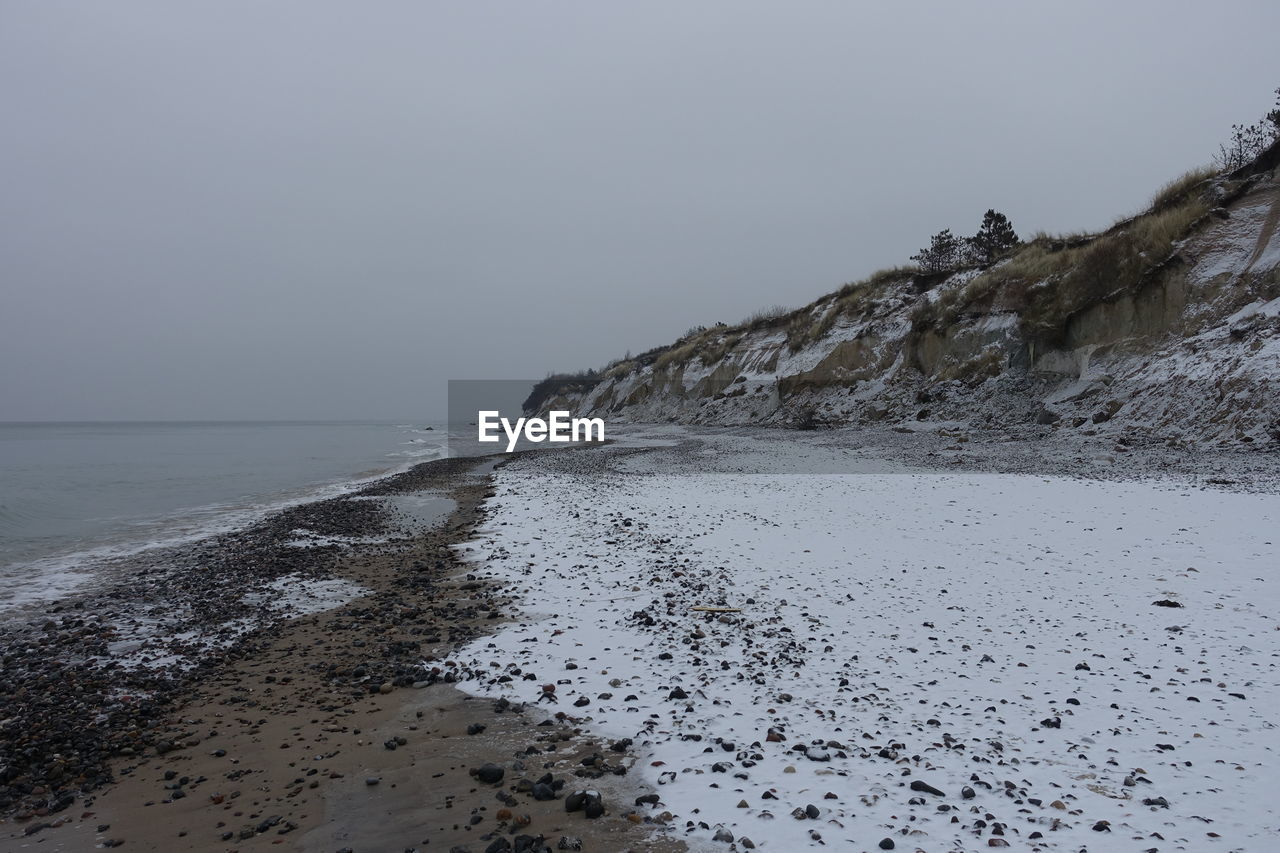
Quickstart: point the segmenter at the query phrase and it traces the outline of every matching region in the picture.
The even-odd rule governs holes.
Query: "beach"
[[[0,850],[301,850],[732,850],[838,845],[858,849],[1108,849],[1119,840],[1167,849],[1263,850],[1278,821],[1264,785],[1276,762],[1274,533],[1280,509],[1273,461],[1259,454],[1181,455],[1156,447],[1021,443],[1007,435],[654,427],[621,430],[610,446],[428,462],[344,496],[285,509],[248,528],[156,556],[114,586],[57,603],[5,636],[8,818],[0,826]],[[431,510],[411,526],[402,516],[415,505]]]
[[[225,850],[286,843],[289,849],[396,849],[426,842],[445,849],[471,842],[493,826],[473,827],[472,814],[491,818],[505,807],[468,772],[538,745],[529,766],[592,777],[594,789],[630,791],[616,772],[624,757],[616,754],[608,773],[580,763],[602,747],[563,719],[532,729],[547,716],[493,706],[454,689],[450,652],[510,616],[509,596],[467,576],[466,543],[478,522],[496,457],[434,460],[339,498],[288,508],[246,529],[168,551],[151,550],[117,584],[52,605],[44,618],[8,626],[5,667],[20,688],[4,700],[8,766],[10,802],[0,849],[82,849]],[[435,509],[448,508],[422,533],[406,534],[394,501],[425,494]],[[523,803],[507,823],[534,820],[547,832],[566,818],[559,800]],[[594,839],[608,822],[610,837],[632,838],[642,831],[618,814],[617,819],[564,828],[574,838]],[[287,592],[286,596],[255,596],[257,587]]]

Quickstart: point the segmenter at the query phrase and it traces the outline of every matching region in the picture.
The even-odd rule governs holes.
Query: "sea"
[[[172,546],[243,527],[284,506],[342,495],[374,480],[450,454],[447,428],[442,423],[391,422],[188,422],[0,423],[0,612],[36,602],[56,599],[94,581],[98,568],[111,560],[157,547]]]

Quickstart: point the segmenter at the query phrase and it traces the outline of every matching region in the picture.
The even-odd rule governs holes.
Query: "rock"
[[[1153,606],[1172,608],[1181,608],[1185,606],[1179,602],[1167,599],[1153,601]]]
[[[513,841],[513,853],[541,853],[546,849],[543,836],[517,835]]]
[[[586,800],[583,807],[585,816],[589,819],[594,819],[598,818],[604,814],[605,810],[600,794],[593,792],[588,792]]]
[[[668,698],[672,700],[681,700],[689,698],[688,695],[681,687],[677,687],[669,692]]]
[[[973,788],[969,786],[964,786],[961,790],[961,795],[963,799],[970,799],[975,798],[976,794]]]
[[[881,850],[890,850],[895,849],[895,842],[890,838],[883,838],[878,845]]]
[[[484,853],[506,853],[511,850],[511,845],[507,838],[503,837],[499,837],[486,847]]]
[[[1051,425],[1057,422],[1061,419],[1061,415],[1047,408],[1041,408],[1038,413],[1035,420],[1038,425]]]
[[[484,724],[474,723],[468,726],[466,731],[468,735],[477,735],[485,731],[486,727]]]
[[[1099,424],[1111,420],[1114,416],[1123,406],[1122,402],[1114,399],[1109,401],[1105,404],[1104,408],[1093,414],[1091,419],[1094,424]]]
[[[735,840],[735,836],[731,832],[721,826],[714,835],[713,840],[718,842],[731,843]]]
[[[504,768],[495,764],[489,763],[482,766],[475,771],[476,778],[481,782],[488,784],[494,784],[501,783],[505,774]]]
[[[945,796],[944,792],[936,788],[921,780],[913,780],[909,786],[912,791],[928,793],[938,796]]]
[[[566,797],[564,802],[566,812],[572,812],[582,810],[589,819],[597,818],[603,815],[605,810],[603,804],[602,798],[599,792],[579,790],[571,793]]]
[[[581,838],[565,836],[561,836],[557,845],[557,850],[562,850],[577,851],[582,850],[582,843]]]

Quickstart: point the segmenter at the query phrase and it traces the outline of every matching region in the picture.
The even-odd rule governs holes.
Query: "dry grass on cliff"
[[[830,298],[829,303],[824,308],[796,314],[787,330],[787,342],[791,351],[795,352],[825,337],[840,317],[865,315],[873,310],[875,299],[886,286],[912,278],[919,272],[916,266],[903,266],[879,270],[863,280],[846,284]],[[812,307],[817,309],[821,301]]]
[[[1119,223],[1102,235],[1037,236],[1005,262],[982,273],[965,286],[944,294],[932,303],[923,300],[913,315],[914,327],[944,329],[968,312],[1019,311],[1024,332],[1048,343],[1061,343],[1071,317],[1082,309],[1139,285],[1145,277],[1173,254],[1175,245],[1210,208],[1199,190],[1210,174],[1199,170],[1182,177],[1158,191],[1147,213]]]
[[[1153,197],[1148,208],[1147,213],[1156,213],[1170,207],[1176,206],[1184,202],[1189,194],[1203,190],[1206,183],[1219,174],[1218,170],[1212,167],[1206,166],[1188,172],[1163,186]]]

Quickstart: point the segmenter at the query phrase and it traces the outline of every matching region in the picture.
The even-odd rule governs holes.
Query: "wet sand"
[[[570,715],[471,698],[452,686],[451,650],[506,619],[509,600],[469,575],[456,550],[484,520],[480,504],[487,494],[493,459],[431,462],[411,482],[382,491],[435,490],[457,503],[449,517],[425,534],[386,545],[350,548],[331,571],[372,591],[336,609],[285,621],[240,645],[218,666],[204,668],[147,729],[144,748],[109,762],[114,781],[53,814],[32,813],[0,822],[0,850],[84,850],[117,846],[130,850],[213,851],[266,849],[374,851],[424,849],[484,851],[505,837],[513,849],[579,849],[589,850],[680,849],[651,837],[654,808],[631,805],[642,792],[623,774],[633,760],[582,733]],[[565,794],[586,787],[602,792],[607,812],[595,821],[564,809]],[[549,772],[558,789],[555,799],[537,801],[527,789]],[[504,766],[502,782],[486,784],[472,775],[486,763]]]

